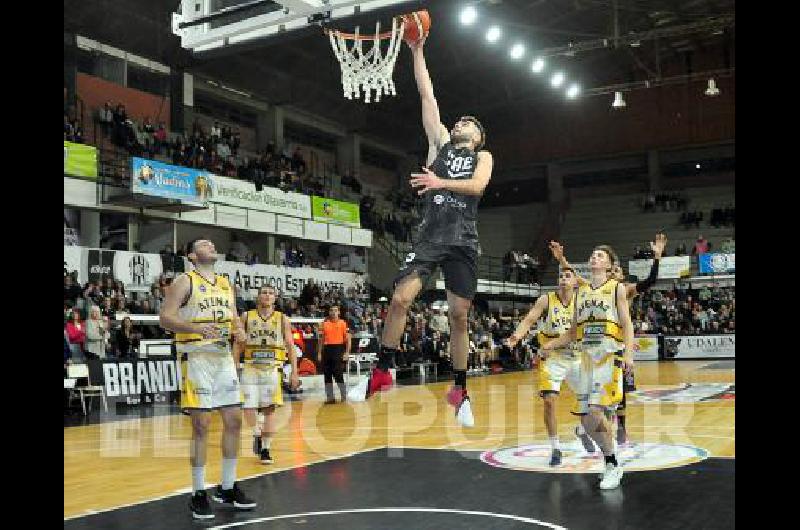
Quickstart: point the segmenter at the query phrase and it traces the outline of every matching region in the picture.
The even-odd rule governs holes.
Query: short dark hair
[[[186,253],[186,257],[188,258],[189,254],[193,252],[194,252],[194,247],[197,242],[203,240],[207,240],[207,238],[203,237],[199,237],[189,241],[186,245],[185,249]]]
[[[486,142],[486,134],[485,129],[477,118],[473,116],[463,116],[460,120],[466,120],[472,122],[478,129],[480,133],[481,137],[480,141],[476,146],[476,151],[481,149],[485,146]]]
[[[563,267],[560,272],[570,272],[574,275],[576,275],[576,274],[575,270],[571,267]]]

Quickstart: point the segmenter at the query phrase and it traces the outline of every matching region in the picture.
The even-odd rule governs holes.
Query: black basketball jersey
[[[455,193],[445,189],[437,189],[426,192],[422,197],[422,219],[418,227],[414,241],[422,241],[446,245],[478,247],[477,221],[477,212],[480,196],[475,196]],[[477,163],[477,154],[468,148],[456,148],[449,141],[440,150],[430,168],[440,179],[472,179]]]

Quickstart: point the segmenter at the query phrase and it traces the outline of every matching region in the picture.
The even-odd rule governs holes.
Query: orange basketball
[[[422,10],[409,14],[403,15],[404,25],[404,31],[403,40],[409,43],[417,43],[421,38],[426,37],[429,33],[431,22],[430,16],[427,10]]]

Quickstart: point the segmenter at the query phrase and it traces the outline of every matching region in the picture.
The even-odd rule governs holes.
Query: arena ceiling
[[[601,97],[619,88],[713,72],[720,76],[731,75],[734,67],[735,10],[733,0],[486,0],[480,3],[457,0],[406,2],[403,12],[422,5],[431,12],[433,27],[426,49],[426,56],[445,123],[467,113],[480,116],[490,133],[502,130],[507,119],[533,106],[579,105],[581,101],[565,101],[564,94],[549,87],[548,76],[537,77],[529,71],[533,55],[545,54],[549,65],[563,70],[569,79],[579,82],[586,97]],[[313,27],[277,40],[269,39],[195,56],[180,48],[179,41],[170,31],[171,13],[179,2],[107,0],[65,1],[65,31],[76,33],[173,66],[184,67],[271,102],[295,106],[344,124],[349,130],[378,138],[412,152],[423,149],[419,104],[407,49],[401,52],[394,74],[398,95],[370,105],[346,100],[341,95],[340,68],[319,28]],[[526,57],[516,63],[508,57],[509,40],[500,45],[487,45],[481,30],[491,20],[504,28],[505,34],[528,44]],[[477,4],[481,14],[476,25],[468,29],[459,23],[459,10],[467,3]],[[344,30],[359,23],[368,27],[381,13],[369,13],[344,24]],[[228,6],[241,0],[226,0]]]

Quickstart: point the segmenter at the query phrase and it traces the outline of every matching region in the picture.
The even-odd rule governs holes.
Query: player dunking
[[[455,384],[447,393],[448,402],[455,408],[459,424],[472,427],[474,421],[466,388],[466,376],[468,353],[468,314],[477,286],[477,260],[479,249],[476,218],[479,201],[491,177],[493,165],[492,154],[482,149],[486,140],[484,129],[476,118],[468,116],[460,118],[450,132],[441,122],[439,110],[423,53],[425,38],[409,46],[412,52],[414,73],[422,104],[422,120],[429,146],[426,166],[421,173],[412,174],[410,182],[422,198],[423,204],[422,220],[415,233],[412,248],[399,272],[385,322],[377,364],[365,389],[367,397],[392,385],[392,379],[388,370],[404,330],[409,307],[422,288],[425,281],[439,265],[443,269],[449,309],[451,356],[453,361]]]
[[[243,493],[235,479],[242,418],[240,385],[232,353],[231,340],[234,336],[241,341],[245,339],[240,320],[236,314],[233,290],[226,278],[213,272],[218,255],[213,243],[205,239],[197,239],[187,243],[186,254],[195,269],[177,277],[167,290],[160,317],[161,327],[174,332],[177,352],[181,359],[182,378],[181,409],[191,417],[192,437],[190,448],[190,462],[192,470],[192,495],[189,508],[195,519],[210,519],[214,517],[205,490],[205,469],[208,431],[213,410],[218,410],[222,419],[222,484],[215,489],[213,497],[218,502],[229,503],[238,509],[249,510],[257,505]]]
[[[246,342],[236,344],[243,353],[244,363],[241,382],[244,399],[244,415],[247,425],[253,429],[254,442],[253,450],[263,464],[272,464],[273,460],[270,454],[271,440],[275,433],[275,407],[284,405],[280,370],[287,358],[291,364],[290,386],[294,391],[299,385],[297,359],[294,347],[290,322],[285,315],[274,308],[277,294],[276,288],[270,285],[259,288],[256,309],[243,313],[241,318],[246,336]]]
[[[563,334],[572,325],[574,308],[574,291],[577,284],[575,272],[570,268],[563,268],[559,275],[558,290],[540,296],[509,338],[507,344],[512,348],[527,335],[532,326],[544,316],[544,321],[538,333],[540,347]],[[551,354],[544,360],[539,369],[539,391],[544,404],[544,421],[552,448],[550,466],[557,466],[561,464],[562,457],[557,428],[555,405],[555,399],[559,395],[562,382],[566,382],[574,392],[578,393],[577,385],[580,371],[581,357],[571,348],[567,347]],[[585,433],[577,433],[588,452],[594,452],[594,445]]]
[[[575,296],[574,321],[568,331],[544,345],[542,352],[546,355],[566,346],[577,339],[582,358],[577,395],[581,421],[585,430],[599,446],[605,456],[605,468],[600,485],[601,490],[618,488],[624,470],[616,458],[611,424],[606,415],[622,400],[623,368],[633,369],[633,329],[624,285],[612,277],[612,270],[618,259],[612,248],[604,245],[595,248],[589,260],[591,275],[590,284],[579,286]]]
[[[667,239],[666,234],[658,233],[650,244],[654,257],[650,272],[646,279],[635,283],[624,283],[627,301],[629,305],[637,295],[645,292],[653,286],[657,280],[660,260],[666,247]],[[615,411],[615,416],[617,421],[616,442],[621,445],[627,443],[626,420],[626,397],[628,392],[635,390],[634,375],[633,369],[624,373],[623,396]],[[570,265],[565,256],[563,248],[558,242],[551,241],[550,246],[552,253],[564,269],[571,269]],[[613,277],[620,282],[624,282],[624,274],[620,264],[615,264],[612,270]],[[577,275],[578,284],[589,284],[588,280]]]

